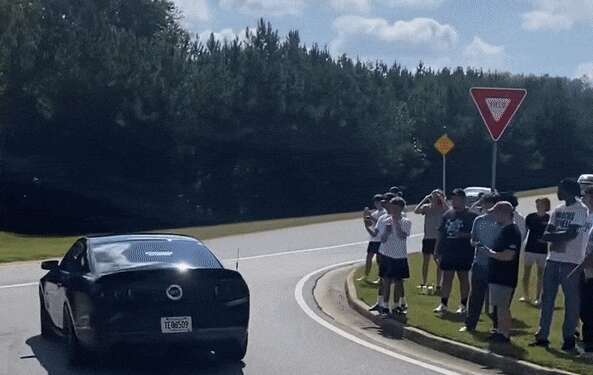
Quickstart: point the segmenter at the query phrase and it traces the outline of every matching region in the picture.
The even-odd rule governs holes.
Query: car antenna
[[[237,248],[237,255],[235,265],[236,271],[238,271],[239,267],[239,260],[240,254],[240,250],[241,249]]]

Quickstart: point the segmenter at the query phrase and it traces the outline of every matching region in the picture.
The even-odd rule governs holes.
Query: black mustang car
[[[188,345],[215,351],[216,355],[229,360],[240,361],[247,351],[249,311],[249,289],[239,272],[226,269],[204,244],[195,238],[176,235],[158,235],[157,234],[84,237],[76,241],[61,261],[42,261],[42,268],[49,271],[39,282],[41,336],[63,335],[67,340],[70,358],[74,363],[89,359],[89,353],[108,349],[116,344],[133,345]]]

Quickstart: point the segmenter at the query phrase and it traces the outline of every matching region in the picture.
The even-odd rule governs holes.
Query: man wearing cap
[[[558,288],[561,286],[565,297],[565,304],[563,328],[563,342],[562,350],[573,353],[576,349],[575,331],[578,321],[580,305],[579,289],[580,285],[580,277],[572,275],[575,268],[582,263],[584,256],[584,241],[586,240],[585,225],[588,213],[586,206],[577,198],[580,194],[580,185],[573,179],[563,179],[558,186],[558,199],[565,202],[558,206],[552,211],[549,223],[543,235],[542,239],[551,243],[544,271],[543,289],[539,328],[532,346],[548,347],[550,330]]]
[[[488,277],[490,300],[491,306],[497,310],[497,331],[489,339],[494,342],[506,343],[510,341],[510,334],[512,319],[510,308],[512,297],[518,281],[519,259],[522,239],[520,230],[513,220],[514,208],[512,204],[506,201],[502,201],[495,204],[489,212],[494,215],[496,221],[502,228],[492,248],[484,246],[490,259],[488,270]]]
[[[386,209],[389,201],[395,197],[395,195],[391,193],[385,193],[382,197],[380,203],[384,213],[374,222],[372,217],[365,221],[365,226],[368,233],[372,236],[379,239],[379,241],[384,234],[386,229],[387,220],[389,215]],[[388,312],[388,305],[385,305],[383,295],[383,278],[384,268],[381,262],[381,255],[378,251],[376,255],[379,271],[378,275],[379,279],[377,303],[369,309],[371,311]]]
[[[471,242],[475,249],[475,254],[471,271],[470,292],[468,304],[468,309],[465,321],[465,326],[460,329],[461,332],[466,331],[474,331],[478,323],[485,300],[488,294],[488,277],[490,257],[487,248],[493,248],[503,226],[498,223],[494,214],[488,211],[501,199],[498,195],[493,193],[489,193],[482,196],[480,200],[480,206],[485,213],[475,219],[472,227],[471,238]],[[485,304],[489,305],[487,299]]]
[[[475,219],[477,215],[471,212],[466,205],[466,196],[463,189],[455,189],[452,193],[452,208],[444,214],[439,229],[439,236],[436,248],[436,258],[439,259],[439,264],[442,271],[441,302],[434,312],[441,314],[448,312],[448,302],[454,277],[457,273],[460,287],[461,303],[457,313],[463,315],[466,311],[469,292],[469,278],[468,273],[471,268],[474,257],[474,250],[470,242],[471,230]]]
[[[382,205],[383,195],[381,194],[376,194],[373,198],[373,203],[375,208],[371,213],[366,206],[363,214],[363,218],[365,227],[370,236],[367,248],[367,252],[364,277],[363,275],[358,281],[367,280],[371,269],[373,259],[378,252],[380,244],[381,244],[380,237],[373,235],[375,232],[370,229],[370,225],[375,225],[380,217],[386,212]]]

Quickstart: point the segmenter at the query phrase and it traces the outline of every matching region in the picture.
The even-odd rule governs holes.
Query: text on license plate
[[[177,333],[192,332],[192,318],[189,316],[185,316],[181,317],[161,317],[161,333]]]

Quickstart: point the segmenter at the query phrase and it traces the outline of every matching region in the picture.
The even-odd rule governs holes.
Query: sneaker
[[[456,314],[466,314],[467,310],[466,306],[461,305],[458,309],[457,308]]]
[[[565,340],[561,348],[562,351],[569,353],[574,353],[576,350],[576,342],[574,338],[570,338],[570,339]]]
[[[510,342],[510,338],[507,337],[502,334],[498,333],[495,333],[489,337],[489,341],[493,342],[494,343],[508,343]]]
[[[426,288],[426,285],[424,284],[418,284],[416,288],[421,290],[422,289]]]
[[[422,285],[421,294],[425,295],[429,294],[429,291],[428,286],[424,285],[423,287]]]
[[[434,286],[433,285],[429,285],[427,288],[427,294],[429,295],[433,295],[435,294],[435,290],[436,290]]]
[[[536,299],[533,303],[535,305],[533,306],[539,307],[541,303],[541,301]]]
[[[379,278],[375,280],[370,282],[372,283],[370,284],[377,285],[379,284],[381,279]]]
[[[379,315],[380,313],[381,317],[385,317],[384,318],[388,316],[390,311],[389,310],[388,308],[384,307],[380,307],[379,310]]]
[[[446,313],[448,311],[448,307],[445,305],[441,303],[438,307],[433,310],[433,312],[438,313]]]
[[[529,302],[529,298],[528,297],[524,297],[524,296],[520,298],[519,301],[522,302],[526,303]]]
[[[408,306],[405,304],[399,306],[400,312],[404,315],[406,315],[408,311]]]
[[[371,307],[370,307],[368,311],[380,311],[381,306],[378,303],[376,304]]]
[[[530,347],[541,347],[548,348],[550,343],[548,340],[536,338],[535,341],[527,345]]]
[[[356,281],[364,281],[368,278],[364,275],[356,279]]]
[[[464,326],[462,327],[457,331],[462,332],[468,332],[468,333],[476,331],[475,330],[475,328],[467,327],[468,326]]]

